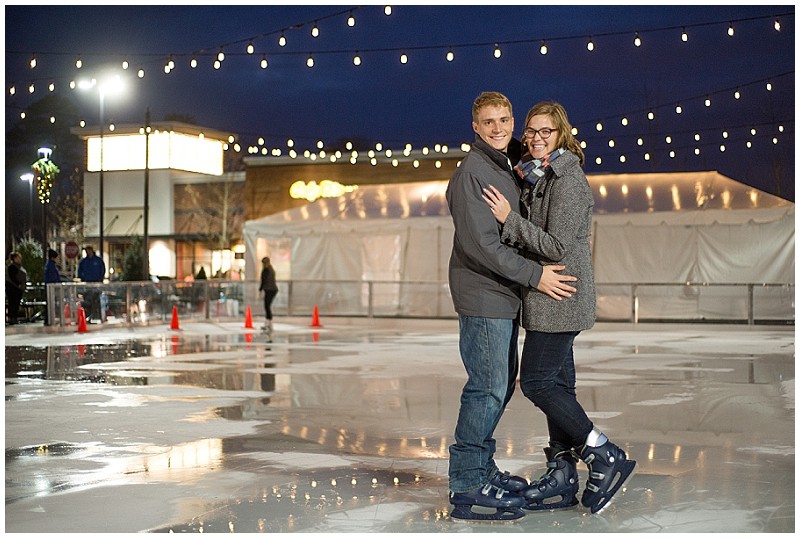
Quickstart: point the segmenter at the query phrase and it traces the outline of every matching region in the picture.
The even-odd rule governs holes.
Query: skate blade
[[[577,497],[573,497],[572,500],[564,499],[560,501],[550,503],[534,504],[530,504],[523,507],[524,510],[530,511],[559,510],[573,508],[579,504]]]
[[[490,523],[504,523],[515,522],[526,515],[519,509],[488,508],[466,505],[458,505],[450,512],[450,520],[454,522],[458,522],[462,523],[467,522]],[[487,510],[486,512],[481,511],[479,512],[474,511],[473,508]],[[494,510],[494,512],[489,511]]]
[[[630,478],[634,475],[637,464],[635,460],[628,460],[625,465],[620,473],[620,477],[615,486],[609,492],[602,502],[595,507],[591,507],[591,514],[599,514],[607,508],[612,502],[616,496],[616,493],[623,488]]]

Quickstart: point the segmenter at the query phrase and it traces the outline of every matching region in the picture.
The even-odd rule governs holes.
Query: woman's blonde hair
[[[525,121],[526,128],[532,116],[543,115],[548,115],[553,121],[557,130],[558,142],[556,146],[565,148],[573,153],[579,158],[579,162],[581,166],[584,164],[585,157],[582,149],[579,143],[572,134],[572,127],[568,119],[567,113],[563,106],[556,102],[545,101],[535,104],[528,112]]]

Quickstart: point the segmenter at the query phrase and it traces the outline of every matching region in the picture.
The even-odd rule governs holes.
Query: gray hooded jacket
[[[452,177],[447,188],[446,197],[455,228],[452,253],[449,264],[449,283],[455,309],[461,315],[502,319],[517,319],[520,307],[520,287],[537,287],[542,271],[541,266],[523,258],[516,250],[501,242],[500,237],[501,228],[482,196],[484,188],[491,184],[503,193],[510,202],[513,209],[519,211],[519,189],[508,157],[490,146],[477,136],[471,150]]]

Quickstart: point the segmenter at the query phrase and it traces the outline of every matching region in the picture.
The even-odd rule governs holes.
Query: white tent
[[[593,236],[595,275],[599,293],[602,285],[709,283],[713,284],[794,283],[794,204],[741,184],[715,172],[691,172],[685,173],[604,175],[588,176],[596,201]],[[244,223],[247,279],[257,279],[262,256],[270,255],[282,281],[338,281],[446,284],[453,229],[445,199],[446,181],[429,182],[364,186],[337,199],[321,199],[302,207]],[[449,297],[437,299],[433,308],[429,291],[415,293],[396,286],[385,301],[398,306],[403,313],[453,314]],[[616,316],[619,310],[631,311],[624,303],[629,292],[610,292],[610,298],[598,297],[598,315]],[[679,301],[675,308],[686,307]]]

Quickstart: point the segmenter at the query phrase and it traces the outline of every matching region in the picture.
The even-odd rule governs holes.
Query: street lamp
[[[83,80],[79,84],[79,88],[83,90],[88,90],[96,86],[98,90],[99,99],[100,149],[99,184],[99,247],[98,252],[101,258],[103,257],[104,239],[104,145],[103,141],[104,133],[104,102],[106,94],[112,94],[119,93],[123,87],[122,80],[119,74],[105,78],[98,82],[95,78],[90,81]]]
[[[34,174],[29,172],[21,175],[20,178],[23,181],[28,182],[29,186],[29,218],[28,222],[29,226],[29,235],[32,236],[32,225],[33,227],[32,215],[33,211],[32,192],[34,178]]]

